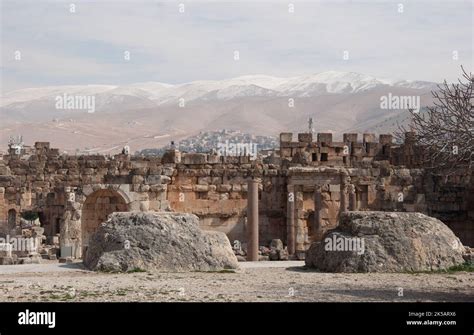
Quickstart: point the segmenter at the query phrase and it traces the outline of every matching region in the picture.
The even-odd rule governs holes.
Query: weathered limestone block
[[[294,133],[288,132],[283,132],[281,133],[280,134],[280,142],[292,142],[293,134]]]
[[[32,183],[32,187],[35,188],[47,188],[49,187],[49,183],[48,182],[40,181],[36,181]]]
[[[135,213],[113,213],[105,225],[100,227],[93,236],[84,261],[85,266],[92,270],[125,272],[137,269],[160,271],[215,271],[238,268],[238,263],[228,239],[224,233],[202,231],[199,227],[199,220],[195,215],[178,213]]]
[[[145,212],[149,210],[150,205],[149,201],[141,201],[140,204],[140,211]]]
[[[201,177],[210,176],[211,174],[211,169],[199,168],[201,169],[197,169],[195,173],[196,176]]]
[[[8,166],[0,165],[0,175],[7,175],[11,174],[10,168]]]
[[[148,169],[148,161],[136,160],[132,160],[130,165],[131,169],[142,168]]]
[[[173,177],[173,184],[183,185],[186,184],[194,184],[197,182],[197,178],[196,178],[193,176],[191,176],[185,175],[181,173],[183,171],[180,171],[178,175],[175,177]]]
[[[153,192],[163,192],[167,190],[167,184],[158,184],[156,185],[150,185],[150,190]]]
[[[210,175],[214,177],[220,177],[224,176],[224,171],[223,169],[218,167],[214,167],[210,172]]]
[[[270,243],[270,248],[273,249],[278,250],[282,250],[284,248],[283,243],[280,239],[272,239]]]
[[[206,185],[211,184],[211,177],[199,177],[198,180],[198,184],[202,185]]]
[[[353,142],[357,142],[358,133],[344,133],[343,136],[343,142],[348,143]]]
[[[149,174],[152,175],[158,175],[162,174],[162,170],[163,170],[161,166],[151,165],[153,166],[150,166],[149,170]]]
[[[132,184],[139,184],[139,185],[143,183],[145,179],[143,176],[139,175],[134,175],[132,178]]]
[[[174,175],[175,171],[176,170],[172,167],[164,167],[162,171],[163,175],[170,177],[172,177]]]
[[[140,192],[149,192],[151,187],[149,186],[151,185],[147,185],[144,184],[140,185]]]
[[[220,199],[220,194],[214,191],[209,191],[207,194],[206,200],[207,199],[211,201],[219,201]]]
[[[137,168],[133,168],[130,172],[135,175],[146,175],[148,172],[148,168],[146,167],[141,167]]]
[[[222,183],[222,177],[211,177],[211,184],[217,185]]]
[[[205,192],[209,191],[209,185],[193,185],[193,191],[198,192]]]
[[[317,141],[326,145],[331,145],[332,141],[332,133],[318,133],[317,136]]]
[[[217,185],[217,191],[220,192],[230,192],[232,189],[232,185],[226,184],[220,184],[222,185]]]
[[[72,168],[78,168],[79,165],[77,160],[73,159],[67,159],[64,163],[64,167],[69,169]]]
[[[198,153],[188,153],[183,155],[182,156],[181,161],[182,163],[187,165],[200,164],[206,164],[207,162],[207,156],[206,154]]]
[[[5,185],[7,185],[11,183],[15,178],[14,176],[8,175],[0,175],[0,184]]]
[[[429,271],[443,269],[463,263],[462,255],[464,248],[460,241],[446,225],[437,219],[418,213],[386,212],[348,212],[341,214],[341,221],[338,227],[327,234],[322,241],[313,243],[307,252],[305,265],[329,272],[392,272],[415,271]]]
[[[181,185],[179,186],[179,190],[184,192],[188,192],[193,190],[193,185],[189,185],[187,184],[185,185]]]
[[[145,177],[145,184],[167,184],[171,182],[171,178],[169,176],[161,175],[149,175]]]
[[[178,173],[177,177],[179,178],[184,177],[195,177],[196,175],[196,170],[194,169],[189,169],[184,166],[185,165],[180,165],[176,168],[178,169]]]
[[[209,154],[207,158],[207,162],[210,164],[216,164],[220,163],[220,158],[221,156]]]
[[[376,142],[376,138],[375,134],[371,133],[364,133],[363,136],[363,142],[366,143],[374,143]]]
[[[298,133],[298,141],[300,142],[311,143],[313,139],[312,137],[312,133]]]
[[[241,192],[242,190],[242,185],[240,184],[232,184],[232,191],[235,192]]]
[[[238,199],[242,199],[242,196],[240,192],[231,192],[229,195],[229,199],[238,200]]]
[[[219,195],[219,199],[220,201],[224,200],[228,200],[230,197],[229,193],[220,193]]]

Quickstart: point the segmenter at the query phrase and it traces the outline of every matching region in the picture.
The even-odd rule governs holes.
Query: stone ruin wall
[[[0,159],[0,217],[3,221],[4,235],[20,222],[20,213],[30,210],[38,212],[46,236],[52,237],[59,233],[61,237],[61,245],[74,247],[76,256],[81,254],[83,241],[89,237],[88,230],[106,219],[107,215],[116,210],[161,211],[168,210],[189,212],[198,215],[203,229],[219,230],[227,234],[231,240],[245,241],[245,226],[247,202],[247,182],[249,178],[260,177],[262,181],[260,188],[260,229],[262,241],[281,238],[285,227],[284,212],[280,194],[284,184],[277,166],[256,161],[252,162],[249,157],[222,157],[204,154],[182,154],[178,152],[168,152],[163,158],[153,157],[138,157],[122,154],[109,157],[100,155],[72,156],[59,154],[59,150],[49,148],[49,144],[38,142],[34,148],[26,148],[19,156],[11,152]],[[13,210],[16,214],[14,225],[8,223],[8,212]]]
[[[33,148],[25,147],[19,155],[11,150],[0,158],[0,213],[4,234],[19,225],[20,213],[29,210],[38,212],[47,237],[52,240],[59,233],[61,246],[72,246],[76,257],[80,257],[87,240],[95,228],[110,212],[123,210],[156,211],[168,210],[189,212],[198,215],[203,229],[219,230],[227,234],[230,240],[246,241],[247,181],[259,177],[259,228],[261,244],[267,244],[271,239],[279,238],[286,244],[291,236],[288,228],[294,226],[295,252],[302,254],[312,241],[320,239],[325,231],[337,226],[339,213],[345,210],[379,210],[418,211],[442,218],[450,225],[465,244],[474,245],[472,230],[474,213],[472,173],[455,175],[446,181],[428,176],[419,167],[416,152],[408,141],[401,145],[393,145],[391,135],[381,135],[376,143],[374,134],[364,134],[362,142],[357,142],[357,134],[345,134],[342,142],[333,142],[331,134],[319,134],[315,142],[310,134],[298,134],[298,141],[293,141],[291,133],[282,133],[280,154],[253,161],[248,157],[224,157],[208,154],[187,154],[169,150],[162,158],[133,156],[122,154],[113,156],[91,155],[81,156],[63,155],[44,142],[37,142]]]

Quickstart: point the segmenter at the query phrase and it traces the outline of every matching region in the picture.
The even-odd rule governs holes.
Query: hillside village
[[[173,148],[182,152],[193,153],[209,153],[218,150],[219,146],[227,144],[252,144],[256,145],[259,152],[263,153],[270,150],[276,150],[279,146],[279,142],[278,137],[253,135],[236,130],[226,129],[221,130],[200,132],[198,135],[192,136],[172,144],[171,143],[163,147],[157,149],[153,148],[140,150],[135,153],[138,155],[148,155],[161,156],[168,150]]]

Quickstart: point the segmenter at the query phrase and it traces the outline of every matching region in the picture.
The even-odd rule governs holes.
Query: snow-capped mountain
[[[157,147],[202,131],[221,129],[234,129],[258,135],[276,136],[283,131],[306,131],[309,117],[313,118],[315,131],[329,131],[337,133],[356,131],[385,131],[397,126],[395,120],[406,118],[404,109],[392,110],[381,108],[380,98],[389,94],[404,96],[419,96],[423,107],[431,103],[431,91],[436,87],[434,83],[393,79],[383,79],[356,73],[330,71],[318,74],[284,78],[261,75],[251,75],[223,80],[203,80],[180,84],[171,84],[156,82],[148,82],[125,85],[90,85],[56,86],[16,90],[2,95],[0,105],[0,148],[6,148],[9,136],[22,134],[27,142],[50,141],[52,146],[68,150],[79,148],[93,148],[98,152],[113,152],[128,144],[134,150]],[[57,106],[57,97],[85,97],[94,101],[94,108],[62,108]],[[290,107],[288,98],[293,98],[294,102]]]
[[[434,83],[419,81],[380,79],[371,76],[350,72],[329,71],[312,75],[283,78],[261,75],[250,75],[216,81],[196,81],[177,85],[155,82],[149,82],[118,86],[114,85],[53,86],[49,87],[22,89],[6,93],[2,98],[0,106],[10,109],[22,109],[38,102],[53,102],[58,95],[66,95],[83,96],[94,95],[96,99],[96,110],[109,110],[115,108],[123,109],[124,106],[114,106],[128,101],[136,104],[135,108],[140,108],[170,104],[176,104],[180,101],[188,103],[201,99],[208,101],[213,99],[222,100],[230,100],[235,98],[250,97],[314,97],[327,94],[347,94],[363,92],[382,87],[398,87],[418,89],[425,89],[435,87]]]

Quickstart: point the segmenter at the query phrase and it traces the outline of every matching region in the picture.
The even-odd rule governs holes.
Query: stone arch
[[[127,204],[131,202],[132,201],[131,196],[129,189],[130,189],[130,185],[128,184],[86,184],[88,185],[83,185],[82,190],[83,195],[87,197],[93,193],[99,190],[108,189],[116,192],[122,196]]]
[[[100,224],[106,220],[108,215],[114,212],[121,212],[129,210],[128,201],[127,203],[128,197],[124,197],[123,192],[107,188],[94,191],[87,196],[82,206],[81,225],[81,232],[82,248],[87,247],[91,237]]]
[[[15,229],[16,225],[17,218],[17,214],[16,210],[12,208],[8,212],[8,230],[10,230]]]

